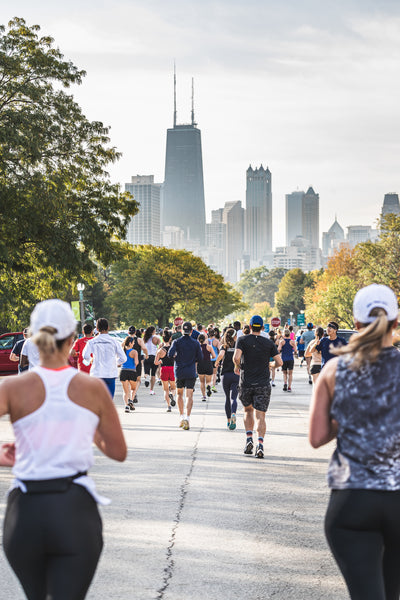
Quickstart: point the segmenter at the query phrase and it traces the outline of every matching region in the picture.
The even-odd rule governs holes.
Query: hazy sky
[[[125,0],[73,0],[63,3],[44,0],[0,0],[1,23],[5,24],[14,16],[24,17],[29,24],[40,24],[43,35],[52,34],[63,55],[88,72],[83,84],[72,91],[88,118],[110,125],[112,142],[124,155],[111,171],[112,180],[125,184],[135,174],[154,174],[156,181],[163,182],[166,134],[173,121],[173,60],[177,65],[178,122],[190,121],[192,75],[195,79],[195,116],[202,133],[204,176],[207,214],[231,200],[241,200],[245,206],[245,174],[248,164],[269,166],[272,173],[274,246],[285,244],[285,194],[311,185],[320,196],[320,232],[328,230],[336,213],[341,226],[361,224],[374,225],[386,192],[400,192],[399,148],[400,140],[400,3],[396,0],[213,0]]]

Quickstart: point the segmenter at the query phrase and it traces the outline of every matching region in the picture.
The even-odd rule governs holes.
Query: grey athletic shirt
[[[347,367],[351,359],[343,357],[339,359],[336,373],[335,388],[331,411],[331,417],[337,420],[339,424],[337,439],[337,447],[331,459],[328,471],[328,486],[334,489],[370,489],[391,491],[400,490],[400,353],[393,347],[383,348],[376,363],[368,365],[356,372]]]

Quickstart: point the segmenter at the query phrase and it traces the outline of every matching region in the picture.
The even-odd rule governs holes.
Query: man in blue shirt
[[[345,345],[347,345],[347,341],[343,338],[337,336],[337,331],[339,328],[338,324],[332,321],[328,324],[326,329],[328,336],[321,339],[320,343],[316,346],[316,350],[321,353],[322,357],[321,362],[321,369],[325,363],[335,356],[330,350],[333,347],[339,347]]]
[[[190,416],[193,404],[193,393],[197,374],[196,363],[202,360],[202,354],[200,345],[197,340],[191,338],[192,328],[192,324],[188,321],[182,325],[183,335],[181,338],[174,340],[167,356],[175,358],[175,365],[174,369],[177,391],[177,399],[180,416],[180,426],[187,431],[190,427]],[[184,411],[184,405],[183,392],[186,387],[186,418]]]
[[[305,351],[310,342],[315,339],[315,334],[313,330],[313,323],[311,322],[307,324],[307,329],[303,333],[301,337],[300,342],[304,344]],[[311,357],[311,356],[305,358],[309,383],[312,384],[312,379],[310,371]]]

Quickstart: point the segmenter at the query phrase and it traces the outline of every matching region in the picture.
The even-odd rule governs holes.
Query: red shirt
[[[78,355],[77,360],[78,358],[78,369],[84,372],[89,373],[91,369],[91,363],[90,365],[86,365],[83,363],[83,359],[82,354],[87,342],[91,339],[92,339],[92,335],[91,337],[83,337],[76,340],[73,346],[73,350],[75,350],[76,351]]]

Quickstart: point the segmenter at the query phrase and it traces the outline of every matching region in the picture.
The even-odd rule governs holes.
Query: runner
[[[91,367],[91,360],[84,362],[83,357],[83,350],[89,340],[93,338],[93,326],[87,322],[82,329],[83,337],[79,338],[75,341],[71,350],[70,355],[77,358],[77,369],[86,373],[90,373]],[[88,364],[84,363],[88,362]]]
[[[330,548],[346,582],[350,597],[359,600],[398,600],[400,592],[400,571],[399,567],[400,547],[400,440],[399,432],[400,412],[400,353],[393,346],[393,334],[398,324],[398,306],[396,296],[388,286],[373,284],[358,291],[354,299],[353,310],[355,325],[359,333],[352,336],[348,345],[335,351],[339,356],[326,363],[316,384],[311,408],[309,437],[312,447],[317,448],[336,438],[336,448],[331,458],[328,471],[328,485],[332,489],[325,519],[325,531]]]
[[[294,353],[296,350],[296,342],[290,338],[290,333],[289,329],[284,329],[284,338],[279,342],[278,350],[281,354],[282,362],[283,360],[282,368],[284,384],[283,385],[283,391],[291,392],[292,390],[291,386],[292,382],[293,375],[294,361]]]
[[[224,335],[222,341],[221,349],[216,362],[218,363],[222,363],[221,373],[222,377],[222,383],[225,395],[225,409],[227,420],[227,426],[230,430],[234,430],[236,426],[237,398],[238,393],[239,375],[234,372],[235,367],[233,361],[233,357],[235,350],[236,331],[232,328],[228,328]]]
[[[90,375],[101,378],[107,386],[113,399],[115,392],[115,381],[118,374],[117,362],[122,365],[126,360],[126,356],[122,349],[119,341],[109,335],[109,324],[107,319],[103,318],[98,318],[96,325],[99,334],[88,341],[83,351],[83,360],[89,363],[93,355],[93,361]]]
[[[182,329],[184,334],[181,338],[174,340],[167,356],[175,358],[175,366],[174,368],[178,399],[178,405],[180,416],[180,421],[179,426],[186,430],[190,429],[190,417],[193,404],[193,391],[196,379],[196,364],[202,360],[202,355],[199,342],[190,337],[192,327],[191,323],[188,321],[183,324]],[[186,415],[185,411],[183,395],[186,388]]]
[[[138,398],[137,394],[140,386],[141,380],[141,376],[143,372],[143,354],[147,359],[148,353],[147,348],[143,341],[142,337],[142,333],[141,329],[137,329],[133,326],[129,326],[129,331],[130,335],[134,337],[134,342],[133,349],[137,351],[138,357],[138,362],[136,366],[136,372],[137,376],[135,394],[133,398],[133,403],[138,403]]]
[[[217,371],[216,360],[218,356],[220,347],[219,334],[219,329],[215,327],[216,328],[209,329],[209,336],[208,343],[212,346],[214,351],[215,357],[211,359],[212,364],[213,368],[212,381],[212,392],[217,393],[216,383],[217,385]]]
[[[275,361],[273,357],[270,357],[270,361],[269,365],[270,371],[270,376],[271,386],[275,388],[275,380],[276,370]],[[272,342],[276,345],[275,338],[276,340],[276,332],[272,329],[269,333],[269,337]]]
[[[174,371],[174,358],[167,355],[171,347],[171,341],[172,335],[169,330],[164,330],[163,337],[163,345],[158,350],[155,359],[155,365],[161,364],[161,379],[163,387],[165,400],[167,404],[167,412],[171,412],[171,406],[175,406],[176,404],[175,398],[176,386]]]
[[[318,378],[321,371],[321,362],[322,358],[321,353],[316,350],[316,346],[317,346],[324,335],[324,331],[322,327],[317,327],[315,334],[315,338],[307,345],[305,356],[310,358],[311,362],[310,367],[310,373],[312,378],[312,382],[315,384]]]
[[[313,322],[308,322],[306,331],[304,331],[302,335],[301,342],[304,343],[306,349],[310,342],[315,339],[315,335],[313,329]],[[307,372],[309,383],[312,384],[311,372],[310,369],[311,361],[311,357],[309,356],[305,356],[306,364],[307,368]]]
[[[157,367],[154,363],[158,345],[161,343],[161,338],[155,334],[155,326],[151,326],[146,329],[144,334],[143,339],[147,349],[148,355],[144,362],[145,382],[145,386],[148,388],[150,384],[150,395],[154,395],[155,378]]]
[[[206,393],[209,398],[212,394],[211,387],[213,372],[213,365],[212,361],[216,356],[213,346],[208,343],[205,334],[201,333],[198,338],[198,341],[200,345],[202,354],[202,360],[197,365],[197,373],[199,378],[202,397],[202,401],[206,401]]]
[[[305,345],[302,339],[303,330],[301,330],[297,336],[296,339],[298,357],[300,361],[300,367],[302,367],[305,360],[304,353],[305,355]]]
[[[136,383],[137,379],[136,366],[138,363],[138,356],[137,352],[134,348],[134,338],[128,335],[125,339],[122,345],[122,348],[126,355],[126,361],[122,364],[120,372],[120,379],[123,389],[123,396],[125,404],[125,413],[129,413],[134,411],[133,399],[136,391]]]
[[[118,461],[124,461],[128,452],[115,407],[104,383],[68,366],[68,359],[76,324],[70,305],[59,300],[48,300],[37,304],[31,316],[32,341],[37,345],[40,355],[40,366],[17,377],[9,377],[0,385],[0,416],[8,414],[13,425],[16,442],[0,446],[0,465],[13,467],[14,480],[8,496],[3,535],[3,545],[8,560],[30,600],[48,599],[83,600],[92,581],[103,546],[101,517],[96,503],[109,504],[108,500],[99,496],[87,472],[93,464],[93,441],[104,455]]]
[[[269,378],[269,363],[270,357],[274,357],[276,366],[282,365],[282,360],[274,343],[269,339],[261,336],[261,330],[263,326],[263,318],[255,314],[250,321],[251,334],[240,337],[236,344],[233,360],[236,368],[235,373],[240,374],[239,397],[244,407],[244,422],[246,430],[246,442],[244,454],[252,454],[254,446],[253,439],[254,415],[256,422],[256,428],[258,435],[258,442],[255,454],[256,458],[264,458],[263,442],[266,429],[265,414],[269,406],[271,390]]]
[[[318,345],[316,346],[316,350],[321,353],[322,357],[321,366],[321,370],[327,362],[334,357],[332,350],[341,346],[347,345],[347,341],[343,338],[337,336],[337,331],[339,327],[337,323],[332,320],[327,326],[326,331],[328,337],[324,337],[320,340]]]

